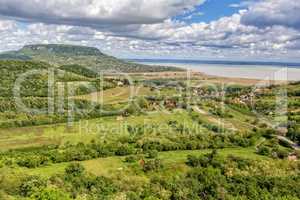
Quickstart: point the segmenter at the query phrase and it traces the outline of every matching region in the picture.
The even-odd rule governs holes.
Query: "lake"
[[[300,64],[294,63],[288,63],[266,62],[245,62],[223,61],[196,61],[174,60],[152,60],[146,59],[148,60],[130,60],[136,62],[143,64],[152,65],[173,66],[198,71],[209,75],[225,77],[257,79],[268,80],[266,79],[277,80],[281,80],[300,81]]]

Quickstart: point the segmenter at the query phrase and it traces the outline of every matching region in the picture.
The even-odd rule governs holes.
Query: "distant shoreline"
[[[263,62],[261,66],[259,62],[241,62],[234,62],[228,61],[224,62],[204,61],[189,61],[179,60],[177,63],[176,60],[159,60],[141,59],[131,60],[129,61],[148,65],[168,66],[177,67],[191,70],[200,72],[204,74],[213,76],[222,77],[232,78],[255,79],[262,80],[271,79],[269,80],[300,81],[300,64],[296,66],[296,63],[289,63],[289,67],[283,63],[275,63],[275,65],[270,65],[273,63],[267,62]]]
[[[248,66],[252,65],[255,66],[262,66],[279,67],[298,68],[300,68],[300,61],[299,63],[295,62],[273,62],[253,61],[229,61],[223,60],[225,61],[211,60],[191,60],[173,59],[126,59],[126,61],[142,63],[156,63],[167,64],[171,63],[178,64],[211,64],[224,65],[239,66],[243,65]]]

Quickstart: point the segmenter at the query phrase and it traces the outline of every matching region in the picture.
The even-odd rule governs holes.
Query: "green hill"
[[[22,82],[21,92],[22,96],[42,96],[46,97],[48,93],[48,80],[49,70],[53,69],[54,73],[56,73],[55,79],[56,82],[79,81],[86,81],[90,79],[84,75],[79,75],[75,73],[64,71],[61,69],[56,68],[44,62],[32,61],[4,60],[6,61],[0,61],[0,97],[9,97],[13,96],[13,89],[18,79],[22,77],[23,74],[24,79]],[[65,73],[58,73],[63,72]]]
[[[131,72],[149,72],[172,71],[182,71],[182,69],[172,67],[154,66],[150,66],[133,63],[124,61],[111,56],[106,55],[102,53],[99,49],[91,47],[78,46],[70,45],[51,44],[47,45],[28,45],[24,47],[18,51],[8,52],[0,54],[0,60],[25,60],[42,61],[50,64],[56,67],[60,67],[66,65],[79,65],[83,67],[96,72],[105,71],[114,71],[130,73]]]

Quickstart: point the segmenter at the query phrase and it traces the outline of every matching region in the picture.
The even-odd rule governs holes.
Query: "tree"
[[[222,174],[220,169],[208,167],[209,168],[196,168],[189,173],[188,173],[187,177],[188,179],[188,183],[191,183],[190,187],[193,189],[194,193],[198,194],[201,200],[202,199],[224,199],[224,195],[226,192],[225,188],[226,184],[226,177]]]

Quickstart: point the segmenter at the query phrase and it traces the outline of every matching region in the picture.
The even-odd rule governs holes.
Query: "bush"
[[[149,105],[149,102],[143,97],[141,97],[137,99],[137,103],[140,109],[148,109]]]
[[[292,146],[288,141],[284,140],[279,140],[279,144],[284,147],[291,148],[292,148]]]
[[[47,184],[46,181],[37,176],[29,176],[24,179],[19,187],[19,193],[21,196],[28,197],[32,196],[34,194],[39,192],[45,188]]]
[[[49,161],[50,160],[46,157],[42,156],[37,156],[33,155],[33,156],[22,157],[17,160],[17,164],[22,167],[33,168],[39,167],[39,166],[47,164]]]
[[[158,151],[156,150],[149,150],[147,153],[147,158],[153,159],[158,157]]]
[[[196,156],[190,155],[187,156],[187,162],[185,163],[189,166],[194,167],[202,166],[209,162],[208,158],[204,157],[200,157],[202,158]]]
[[[266,156],[270,156],[271,154],[272,153],[270,148],[265,146],[260,146],[257,151],[258,154]]]
[[[276,133],[277,132],[273,129],[263,129],[262,132],[262,136],[268,139],[274,138],[273,137]]]
[[[36,200],[70,200],[70,197],[64,192],[60,190],[51,188],[46,188],[40,192],[36,193],[37,194],[32,195],[32,198]]]
[[[237,156],[231,155],[228,156],[228,161],[231,162],[235,162],[237,165],[238,169],[242,169],[243,170],[247,168],[247,167],[251,165],[252,161],[247,159],[242,158]]]
[[[86,188],[94,192],[93,193],[92,196],[96,198],[94,199],[106,199],[107,196],[111,195],[117,191],[117,187],[115,186],[111,180],[105,177],[99,176],[100,177],[93,178],[88,182],[87,186],[89,186]]]
[[[138,194],[137,194],[134,192],[131,191],[127,193],[126,196],[128,200],[140,200],[141,199]]]
[[[73,163],[69,165],[68,165],[65,170],[65,173],[67,176],[76,177],[83,175],[85,170],[84,166],[79,163]]]
[[[150,160],[146,161],[143,167],[143,169],[145,172],[152,171],[156,171],[162,168],[162,164],[160,160],[158,159],[152,159],[154,160]]]
[[[122,145],[120,146],[119,146],[115,153],[117,156],[124,156],[129,155],[134,153],[134,148],[128,145]]]
[[[202,156],[197,157],[199,156],[188,155],[186,164],[192,167],[206,167],[210,166],[217,167],[221,166],[222,164],[217,158],[217,152],[218,151],[214,150],[210,153]]]
[[[138,160],[137,156],[131,155],[129,157],[128,155],[125,159],[125,162],[132,163],[138,161]]]
[[[276,152],[278,158],[283,159],[287,158],[289,155],[289,151],[284,149],[278,149]]]

